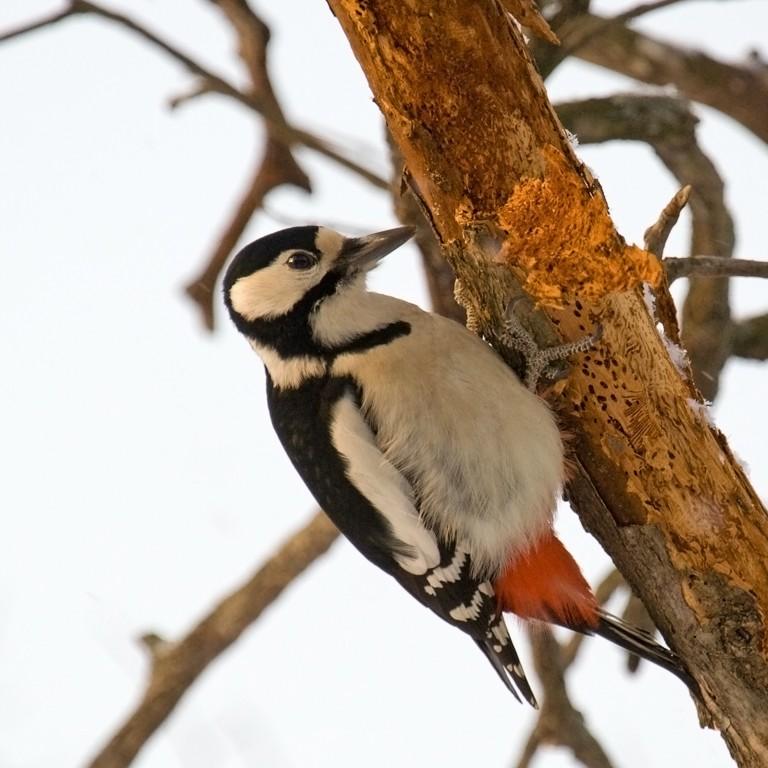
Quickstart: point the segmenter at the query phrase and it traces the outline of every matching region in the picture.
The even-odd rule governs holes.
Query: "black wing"
[[[403,475],[388,461],[376,443],[376,436],[360,410],[360,394],[352,379],[328,376],[305,381],[299,389],[277,389],[268,378],[268,398],[273,425],[291,460],[321,507],[362,554],[396,579],[415,598],[447,622],[461,629],[475,640],[505,684],[517,697],[516,687],[535,708],[536,702],[498,608],[492,584],[473,574],[470,553],[458,542],[445,542],[420,519],[412,488]]]

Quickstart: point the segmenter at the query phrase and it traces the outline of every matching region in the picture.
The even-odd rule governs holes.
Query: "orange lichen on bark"
[[[498,213],[498,223],[507,234],[498,259],[522,272],[526,291],[544,305],[560,308],[576,298],[593,302],[611,293],[629,291],[644,281],[656,285],[662,274],[661,265],[654,255],[636,246],[626,244],[613,225],[603,196],[599,189],[589,190],[568,161],[556,148],[549,146],[541,150],[547,164],[543,178],[528,178],[521,181]]]

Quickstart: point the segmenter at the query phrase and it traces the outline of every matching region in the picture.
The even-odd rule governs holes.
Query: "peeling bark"
[[[575,451],[580,470],[568,489],[573,505],[643,599],[668,642],[681,655],[702,687],[701,717],[720,728],[734,757],[743,767],[768,765],[768,665],[766,661],[765,613],[768,608],[768,518],[723,437],[708,421],[694,384],[676,369],[636,286],[658,274],[655,257],[625,243],[612,224],[601,189],[576,157],[549,103],[519,31],[495,1],[449,0],[436,5],[430,0],[328,0],[352,46],[405,161],[412,186],[421,199],[460,281],[469,309],[485,334],[492,338],[515,277],[536,297],[564,339],[575,339],[590,331],[598,319],[605,329],[599,348],[581,357],[559,397],[566,425],[576,436]]]

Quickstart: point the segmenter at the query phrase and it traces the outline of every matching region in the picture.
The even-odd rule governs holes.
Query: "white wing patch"
[[[482,583],[475,592],[469,604],[462,604],[451,610],[449,614],[455,621],[475,621],[479,617],[482,606],[488,593]]]
[[[424,590],[429,594],[436,594],[436,590],[440,588],[447,583],[453,583],[459,580],[463,566],[466,562],[468,555],[467,549],[457,544],[451,563],[444,567],[436,568],[428,575],[427,579],[428,585]]]
[[[409,573],[420,576],[440,564],[440,554],[435,535],[424,526],[414,505],[411,488],[405,479],[385,457],[376,445],[375,436],[365,421],[351,396],[347,395],[340,399],[334,407],[331,426],[331,436],[334,447],[347,461],[346,474],[350,481],[388,521],[395,537],[414,550],[410,555],[394,555],[398,565]]]

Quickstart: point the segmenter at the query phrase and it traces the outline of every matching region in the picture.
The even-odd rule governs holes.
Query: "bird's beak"
[[[380,260],[410,239],[415,233],[415,228],[408,226],[386,230],[357,238],[349,238],[345,240],[337,260],[337,266],[346,271],[368,271],[377,265]]]

